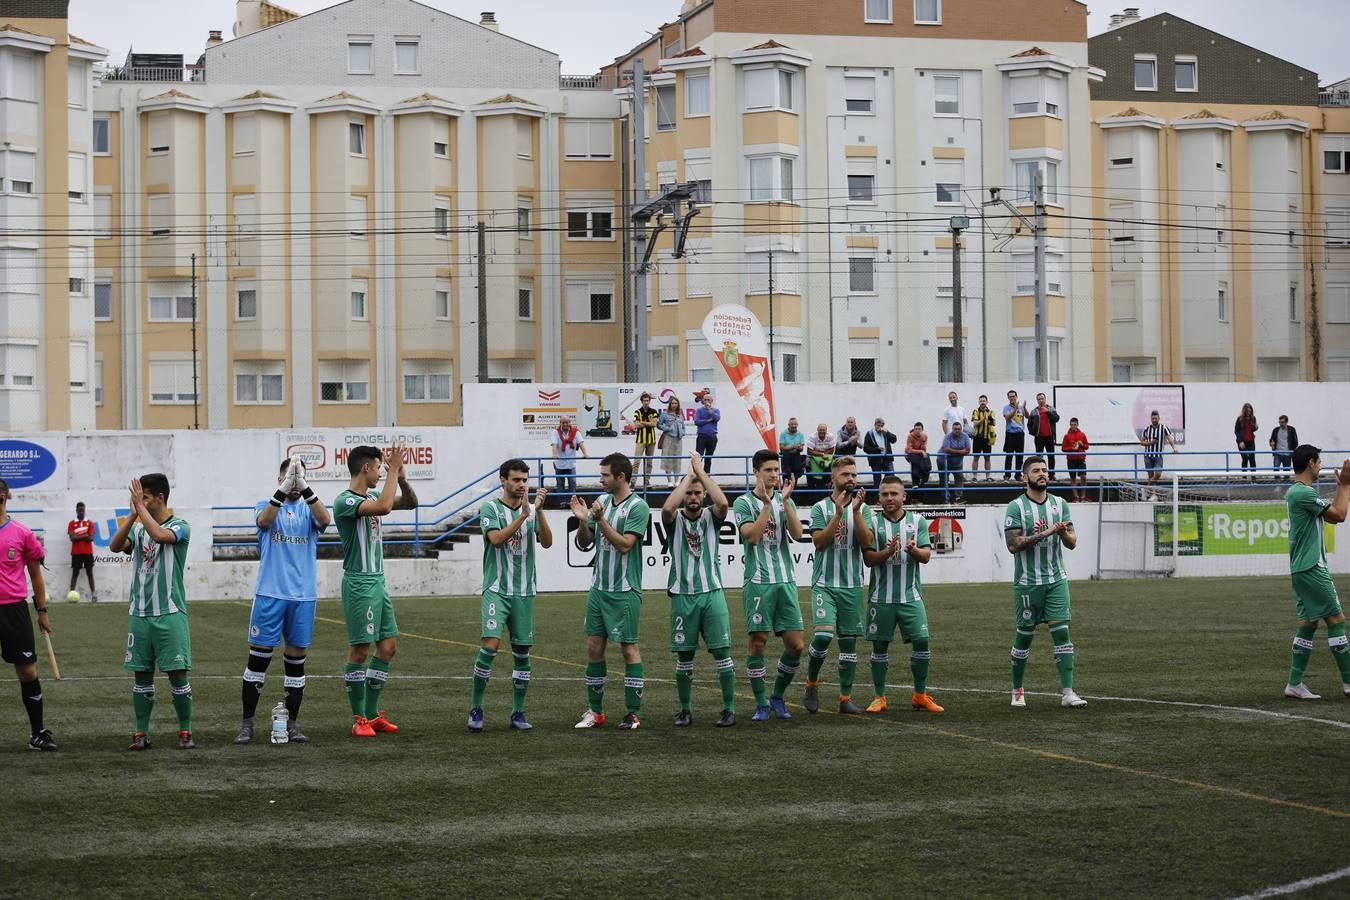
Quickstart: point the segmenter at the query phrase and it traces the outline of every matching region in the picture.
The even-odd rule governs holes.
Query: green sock
[[[800,662],[800,656],[791,654],[785,649],[779,658],[776,677],[772,695],[774,698],[783,699],[786,688],[790,684],[798,670]]]
[[[1074,669],[1075,663],[1074,646],[1071,641],[1067,622],[1050,628],[1050,635],[1053,642],[1053,650],[1060,681],[1061,689],[1071,689],[1073,685]]]
[[[911,670],[914,682],[914,692],[921,694],[926,692],[926,684],[928,676],[931,657],[928,639],[920,639],[912,642],[911,659]]]
[[[1335,624],[1329,624],[1327,628],[1328,644],[1332,652],[1338,668],[1343,684],[1350,684],[1350,646],[1347,642],[1345,621]]]
[[[1312,651],[1312,640],[1316,631],[1316,625],[1308,626],[1298,626],[1293,641],[1290,666],[1289,685],[1293,686],[1302,683],[1303,679]]]
[[[589,708],[596,714],[601,714],[603,710],[603,695],[607,671],[606,661],[602,660],[598,662],[588,662],[585,671],[585,678]]]
[[[471,697],[471,708],[481,708],[485,689],[491,676],[491,671],[497,651],[484,646],[480,646],[473,668],[473,679]]]
[[[356,716],[364,717],[365,711],[366,685],[366,674],[367,666],[363,663],[353,663],[349,661],[345,665],[344,674],[345,689],[352,713]]]
[[[1012,661],[1012,686],[1014,690],[1022,687],[1029,657],[1029,653],[1034,637],[1034,630],[1026,630],[1018,628],[1015,634],[1011,655]]]
[[[735,707],[735,680],[734,663],[729,648],[720,648],[709,651],[714,658],[722,695],[723,709],[734,713]]]
[[[694,651],[678,651],[677,656],[675,678],[680,711],[692,711],[692,689],[695,653]]]
[[[153,671],[134,673],[133,698],[133,705],[137,732],[148,733],[151,714],[153,709],[155,692]]]
[[[818,680],[820,671],[827,657],[829,647],[834,633],[826,631],[820,631],[815,633],[808,649],[808,681],[814,682]]]
[[[382,698],[382,692],[386,684],[390,667],[390,662],[371,656],[366,674],[365,718],[374,720],[380,713],[380,702]]]
[[[889,664],[888,649],[890,641],[874,641],[870,661],[875,694],[883,697],[886,693],[886,682]]]
[[[763,654],[748,656],[746,662],[746,673],[755,699],[755,703],[757,707],[766,705],[766,676],[765,659]]]
[[[172,702],[176,712],[180,731],[192,731],[192,711],[193,705],[191,687],[186,675],[183,675],[180,682],[175,682],[171,675],[170,679]]]
[[[525,700],[531,677],[530,646],[513,645],[512,649],[513,661],[512,681],[513,693],[513,702],[512,713],[524,712]]]
[[[853,686],[858,659],[856,649],[857,638],[849,637],[841,637],[839,640],[838,665],[841,698],[850,696]]]
[[[626,664],[624,678],[626,711],[636,715],[641,709],[643,696],[645,667],[642,662]]]

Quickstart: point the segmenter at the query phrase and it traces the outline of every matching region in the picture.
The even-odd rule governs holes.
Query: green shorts
[[[622,592],[609,592],[592,587],[588,593],[583,631],[588,636],[597,635],[626,644],[637,644],[638,640],[642,592],[638,589]]]
[[[867,639],[873,641],[891,642],[898,625],[902,641],[909,644],[917,639],[928,639],[929,633],[925,607],[922,601],[901,603],[868,603]]]
[[[719,589],[711,591],[692,594],[671,594],[671,652],[691,651],[697,650],[700,633],[708,650],[730,648],[729,614],[724,592]]]
[[[1071,621],[1070,597],[1067,579],[1052,584],[1033,586],[1024,586],[1014,585],[1015,625],[1029,627],[1046,622]]]
[[[815,627],[833,626],[838,636],[845,637],[858,637],[863,635],[862,588],[835,588],[818,586],[811,589],[812,613]]]
[[[349,645],[370,644],[399,634],[393,607],[383,575],[360,575],[345,573],[340,586]]]
[[[1292,573],[1292,584],[1296,610],[1300,621],[1315,621],[1338,614],[1342,611],[1333,581],[1328,570],[1320,566],[1298,572]]]
[[[502,639],[509,630],[511,644],[522,646],[533,645],[534,621],[534,596],[516,597],[506,597],[493,591],[484,591],[482,598],[481,616],[482,622],[481,637]]]
[[[187,612],[179,612],[157,616],[129,616],[128,634],[124,659],[124,669],[135,672],[153,671],[157,664],[161,673],[192,669],[189,624]]]
[[[752,582],[745,585],[743,591],[743,603],[747,633],[772,631],[777,636],[789,631],[802,631],[804,627],[797,587],[791,583],[779,583],[761,584]]]

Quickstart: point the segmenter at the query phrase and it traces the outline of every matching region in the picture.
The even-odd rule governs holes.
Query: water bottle
[[[284,703],[279,701],[272,710],[271,719],[272,723],[271,734],[271,744],[284,744],[289,742],[288,726],[289,720],[289,712]]]

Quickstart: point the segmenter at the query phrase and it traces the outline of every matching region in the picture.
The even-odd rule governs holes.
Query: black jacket
[[[863,452],[870,457],[878,457],[882,463],[893,462],[894,457],[892,451],[893,445],[899,440],[894,433],[887,431],[882,431],[876,434],[884,441],[884,446],[874,438],[874,428],[865,433],[863,441]]]
[[[1026,416],[1026,433],[1034,439],[1040,435],[1040,422],[1039,407],[1032,407]],[[1048,415],[1051,425],[1049,437],[1052,442],[1056,439],[1057,423],[1061,417],[1055,408],[1047,405]]]
[[[1292,454],[1293,450],[1299,445],[1297,431],[1293,425],[1286,426],[1288,430],[1288,452]],[[1269,444],[1272,449],[1276,446],[1277,435],[1279,428],[1278,426],[1271,431],[1269,438]]]

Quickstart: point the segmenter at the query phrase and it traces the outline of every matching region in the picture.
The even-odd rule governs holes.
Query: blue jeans
[[[1283,469],[1292,469],[1292,452],[1286,452],[1276,451],[1273,453],[1274,461],[1274,467],[1276,470]]]
[[[576,472],[575,467],[563,469],[555,464],[554,466],[557,483],[557,489],[560,494],[572,495],[576,490]]]

